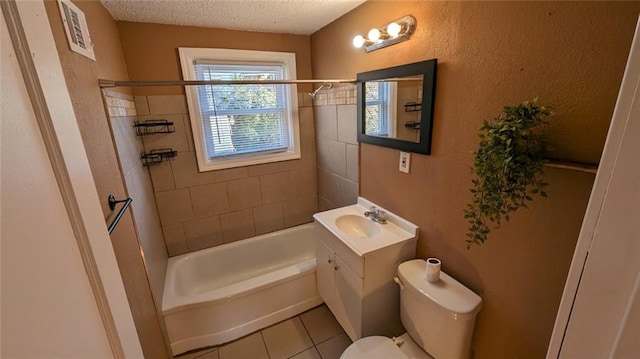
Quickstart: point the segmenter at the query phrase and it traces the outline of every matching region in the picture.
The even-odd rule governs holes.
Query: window
[[[227,84],[223,85],[202,85],[186,87],[187,99],[200,171],[212,170],[294,159],[300,158],[299,134],[297,112],[297,93],[295,85],[268,84],[238,85]],[[295,55],[291,53],[220,49],[179,48],[179,52],[185,80],[295,80]]]
[[[397,85],[393,82],[375,81],[373,82],[367,82],[365,92],[366,96],[365,103],[365,122],[366,126],[365,131],[367,135],[391,137],[395,137],[396,131],[396,91]]]

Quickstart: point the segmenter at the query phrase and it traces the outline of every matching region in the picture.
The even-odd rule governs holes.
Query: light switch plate
[[[399,171],[406,173],[409,173],[410,169],[410,153],[406,152],[400,152],[399,169]]]

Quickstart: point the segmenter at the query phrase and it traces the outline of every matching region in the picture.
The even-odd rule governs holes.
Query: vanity
[[[360,338],[373,335],[395,336],[405,333],[400,320],[399,305],[399,291],[394,281],[399,264],[415,257],[418,230],[417,226],[363,198],[359,197],[356,204],[315,214],[316,261],[317,288],[320,295],[353,342]],[[372,215],[372,207],[377,208],[387,221],[382,225],[365,216],[365,211]]]

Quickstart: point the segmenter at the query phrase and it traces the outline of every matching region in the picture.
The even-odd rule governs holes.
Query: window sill
[[[234,168],[262,164],[277,162],[300,159],[301,155],[299,151],[288,151],[279,153],[266,155],[258,155],[241,158],[218,159],[213,161],[204,159],[199,156],[198,163],[199,171],[203,172]]]

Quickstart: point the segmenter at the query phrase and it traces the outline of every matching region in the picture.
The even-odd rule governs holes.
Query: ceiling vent
[[[80,9],[69,0],[58,0],[59,8],[70,48],[71,50],[91,59],[91,60],[95,61],[95,55],[93,49],[93,44],[91,41],[85,15]]]

